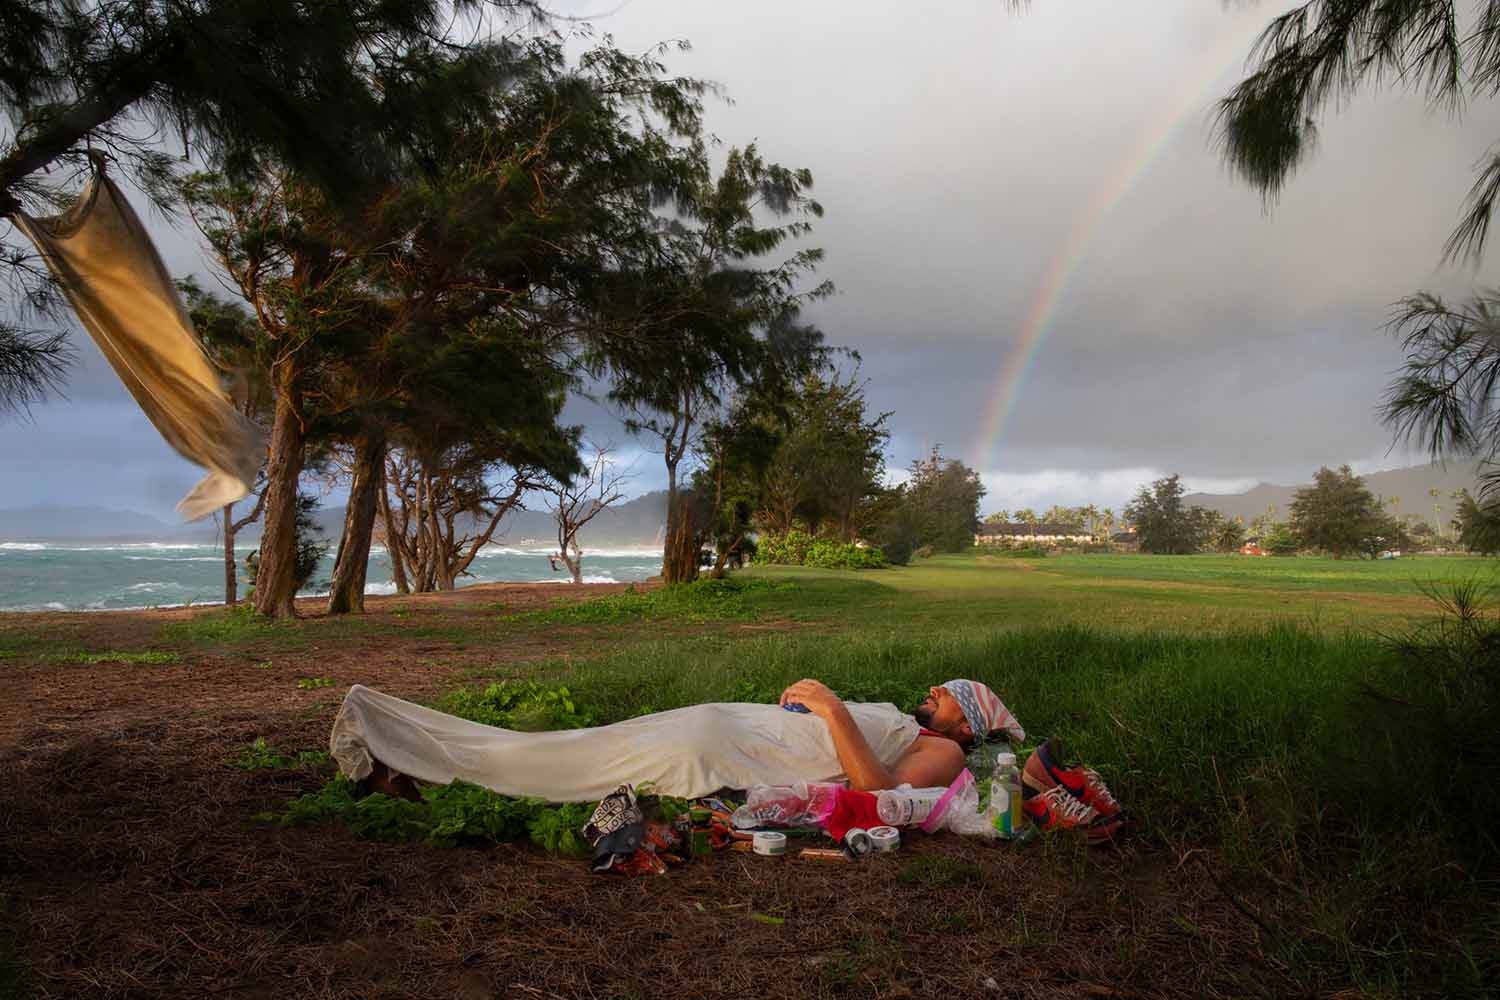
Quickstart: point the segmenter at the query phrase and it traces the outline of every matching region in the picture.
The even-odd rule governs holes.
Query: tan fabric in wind
[[[844,781],[845,776],[826,723],[812,715],[790,712],[775,704],[717,703],[686,707],[594,728],[533,733],[516,732],[470,722],[356,684],[347,694],[330,734],[330,752],[344,775],[356,781],[370,774],[373,758],[418,780],[443,785],[458,779],[510,796],[540,798],[554,802],[593,802],[625,783],[655,782],[657,793],[689,798],[708,795],[722,788],[744,789],[756,784],[786,785],[801,781]],[[891,704],[851,703],[847,707],[875,755],[888,767],[895,764],[918,736],[918,724]]]
[[[261,430],[234,407],[195,334],[180,297],[160,257],[134,210],[114,183],[97,171],[77,203],[61,215],[37,219],[18,212],[12,219],[38,248],[87,330],[138,404],[169,444],[185,458],[210,471],[176,507],[189,521],[200,518],[248,494],[266,454]]]

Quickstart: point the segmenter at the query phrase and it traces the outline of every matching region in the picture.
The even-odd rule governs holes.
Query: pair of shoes
[[[1028,757],[1022,776],[1023,784],[1038,794],[1044,793],[1055,787],[1062,787],[1069,794],[1101,815],[1114,815],[1123,811],[1096,771],[1087,767],[1062,765],[1063,754],[1061,741],[1054,738],[1045,741]]]
[[[1024,792],[1023,811],[1040,831],[1082,829],[1091,845],[1108,842],[1131,825],[1131,821],[1094,770],[1080,766],[1066,767],[1059,762],[1062,755],[1060,740],[1046,740],[1027,760],[1022,776]]]

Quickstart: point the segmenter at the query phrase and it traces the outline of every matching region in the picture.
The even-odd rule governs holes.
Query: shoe
[[[1023,798],[1023,812],[1037,829],[1047,831],[1085,827],[1099,816],[1097,811],[1071,795],[1061,786],[1054,785],[1051,789]]]
[[[1106,843],[1128,827],[1130,822],[1122,812],[1105,815],[1071,795],[1065,787],[1059,784],[1044,792],[1031,794],[1023,800],[1023,811],[1035,828],[1044,832],[1071,830],[1084,832],[1090,846]]]
[[[1122,810],[1096,771],[1082,766],[1068,766],[1061,764],[1063,753],[1061,741],[1053,737],[1045,741],[1028,757],[1022,776],[1023,784],[1037,793],[1044,793],[1055,787],[1063,787],[1070,795],[1104,815],[1114,815]]]

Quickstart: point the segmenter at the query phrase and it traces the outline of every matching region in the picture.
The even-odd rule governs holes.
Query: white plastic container
[[[908,786],[901,786],[895,789],[877,791],[877,813],[884,824],[897,827],[918,825],[926,821],[938,802],[947,792],[947,788],[912,788]]]

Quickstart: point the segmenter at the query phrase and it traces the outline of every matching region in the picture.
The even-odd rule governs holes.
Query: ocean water
[[[0,611],[115,610],[223,603],[223,545],[161,542],[76,543],[0,542]],[[460,577],[460,586],[484,582],[571,582],[567,571],[553,572],[546,556],[553,548],[522,544],[518,546],[491,545],[482,549],[470,567],[471,577]],[[584,550],[583,575],[586,584],[641,581],[659,572],[662,552],[651,547]],[[394,594],[386,550],[377,545],[372,551],[366,586],[366,594]],[[303,596],[325,593],[333,565],[331,549]],[[242,559],[254,546],[238,548],[240,598],[246,590]]]

